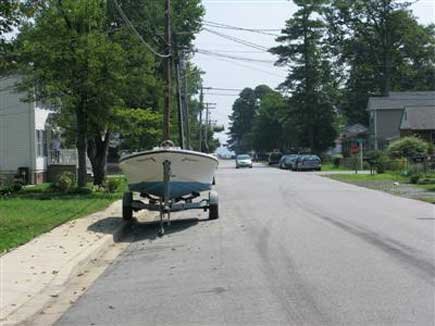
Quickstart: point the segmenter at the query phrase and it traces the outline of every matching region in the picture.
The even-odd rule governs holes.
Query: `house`
[[[12,177],[18,174],[18,169],[21,169],[20,175],[29,183],[37,184],[45,182],[48,162],[48,146],[46,124],[50,111],[46,109],[34,102],[22,102],[25,94],[17,92],[15,85],[21,79],[17,76],[0,78],[0,176],[5,177]]]
[[[431,106],[421,107],[406,107],[402,115],[400,126],[400,133],[401,137],[407,136],[416,135],[429,142],[435,144],[435,105]]]
[[[342,149],[342,153],[346,158],[360,151],[360,143],[363,142],[363,149],[365,153],[368,149],[368,128],[363,125],[358,123],[345,128],[340,136],[341,143]]]
[[[435,107],[435,91],[426,91],[424,92],[391,92],[388,97],[371,97],[369,100],[367,109],[370,115],[369,126],[369,138],[370,148],[378,150],[385,149],[391,141],[400,137],[401,133],[400,131],[402,118],[405,108],[422,107]]]
[[[7,77],[0,77],[0,179],[19,177],[27,184],[39,184],[45,182],[55,182],[60,175],[67,172],[77,175],[78,159],[77,149],[62,148],[62,139],[59,128],[53,128],[49,122],[49,116],[54,113],[47,106],[36,102],[23,101],[27,94],[17,92],[16,85],[20,80],[20,76],[11,76]],[[87,175],[92,176],[91,163],[87,157]]]

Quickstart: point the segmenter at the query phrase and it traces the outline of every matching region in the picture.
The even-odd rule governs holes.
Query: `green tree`
[[[229,118],[231,124],[228,133],[230,137],[229,142],[231,149],[237,152],[245,152],[252,149],[252,133],[251,133],[255,116],[258,108],[258,98],[254,89],[249,88],[245,88],[240,94],[238,99],[233,103],[232,113]]]
[[[292,92],[292,96],[290,100],[289,118],[290,128],[295,131],[300,147],[307,147],[316,152],[322,152],[332,145],[336,136],[335,123],[334,100],[332,89],[334,89],[334,80],[327,46],[324,42],[326,31],[326,25],[322,17],[330,1],[324,0],[298,0],[294,3],[300,8],[287,23],[277,41],[283,44],[271,49],[271,53],[278,55],[277,65],[289,67],[290,72],[286,80],[282,83],[281,87]]]
[[[12,44],[7,38],[7,35],[12,32],[14,28],[18,26],[20,14],[19,7],[19,3],[14,0],[5,0],[0,3],[0,72],[3,73],[8,69],[10,69],[11,58]]]
[[[164,1],[128,0],[117,0],[117,2],[136,30],[144,40],[160,53],[167,53],[167,48],[164,39],[165,14]],[[178,56],[184,51],[192,49],[192,43],[196,34],[200,31],[202,18],[205,12],[200,0],[172,0],[172,6],[173,52],[175,56],[174,61],[178,60]],[[150,107],[154,110],[162,111],[163,107],[164,74],[162,58],[155,57],[155,78],[154,85],[144,88],[133,80],[127,89],[129,93],[125,98],[126,107],[139,108],[146,108]],[[197,128],[197,117],[196,104],[192,98],[197,93],[200,82],[200,72],[191,63],[191,56],[187,56],[188,95],[189,107],[189,118],[192,136]],[[108,6],[110,25],[113,30],[124,26],[130,34],[131,30],[121,16],[115,2],[111,1]],[[176,121],[177,111],[177,99],[173,90],[172,122],[171,131],[173,141],[178,139],[178,134]],[[133,50],[133,55],[138,61],[142,60],[140,54],[135,55]],[[131,47],[131,40],[124,42],[127,48]],[[174,80],[173,85],[177,85]]]
[[[123,19],[115,1],[95,0],[49,0],[38,10],[34,21],[26,25],[19,40],[22,50],[20,54],[24,73],[26,77],[23,86],[30,89],[37,85],[37,97],[53,104],[61,111],[58,120],[66,130],[75,130],[77,146],[79,153],[79,184],[84,185],[86,152],[92,164],[94,175],[94,183],[100,184],[104,181],[107,152],[114,124],[113,108],[118,107],[141,109],[151,108],[157,114],[162,110],[163,87],[162,60],[155,57],[142,43],[132,29],[136,29],[143,39],[160,52],[167,53],[167,47],[163,41],[164,2],[119,0],[118,4],[129,18],[130,23]],[[173,29],[182,31],[176,45],[185,48],[190,47],[195,34],[199,29],[203,8],[199,0],[190,0],[186,1],[174,0],[174,12]],[[142,137],[143,145],[134,147],[146,148],[150,143]],[[176,127],[174,122],[172,130],[175,135]],[[126,137],[129,138],[129,130],[125,129]],[[132,112],[142,118],[136,110]]]
[[[283,96],[278,92],[274,91],[269,88],[269,91],[265,93],[261,96],[258,112],[253,125],[253,148],[258,152],[272,151],[275,149],[283,149],[285,142],[285,132],[283,121],[285,118],[287,110],[287,105]]]
[[[36,84],[36,97],[55,106],[65,115],[70,115],[75,126],[77,147],[79,156],[79,166],[78,183],[82,187],[86,181],[86,156],[89,139],[99,139],[103,148],[106,152],[110,136],[108,125],[111,116],[110,110],[121,101],[120,94],[123,88],[125,79],[125,53],[120,45],[111,41],[105,30],[106,23],[105,14],[105,2],[98,0],[71,0],[57,1],[53,0],[48,2],[47,6],[36,15],[34,23],[29,24],[22,30],[19,40],[21,47],[22,70],[25,76],[22,86],[33,90]],[[101,185],[104,172],[99,163],[106,158],[90,155],[93,165],[96,183]]]
[[[117,121],[113,126],[113,131],[119,133],[121,142],[120,149],[124,149],[129,151],[134,150],[136,151],[152,149],[160,140],[162,136],[161,124],[162,118],[161,114],[150,109],[116,108],[113,112],[113,121]]]
[[[405,2],[397,0],[357,0],[353,1],[335,0],[326,12],[329,32],[328,41],[335,56],[339,58],[336,67],[342,67],[342,76],[349,76],[344,82],[345,86],[344,97],[341,105],[350,123],[368,123],[368,116],[366,109],[369,96],[380,95],[388,95],[389,91],[420,90],[426,90],[435,89],[434,77],[435,73],[433,57],[435,41],[434,27],[420,25],[409,9],[410,2]]]
[[[421,139],[417,137],[413,136],[408,136],[410,137],[405,137],[398,140],[390,144],[387,150],[390,156],[397,158],[406,158],[409,160],[415,157],[426,156],[428,153],[429,147],[428,143]]]

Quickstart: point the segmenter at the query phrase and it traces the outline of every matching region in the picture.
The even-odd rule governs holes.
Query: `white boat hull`
[[[165,191],[163,162],[170,161],[169,195],[169,199],[178,198],[193,193],[199,193],[211,189],[215,172],[218,166],[218,162],[216,158],[207,154],[192,151],[170,148],[160,148],[155,150],[133,154],[121,159],[120,166],[127,178],[130,191],[145,193],[162,198]]]

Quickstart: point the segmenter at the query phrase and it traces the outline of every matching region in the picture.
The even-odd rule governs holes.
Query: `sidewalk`
[[[0,325],[12,325],[18,323],[42,310],[47,302],[57,296],[62,290],[64,285],[71,277],[77,273],[79,268],[99,256],[122,235],[122,232],[127,224],[121,218],[121,202],[118,201],[105,210],[64,224],[18,248],[0,257]]]

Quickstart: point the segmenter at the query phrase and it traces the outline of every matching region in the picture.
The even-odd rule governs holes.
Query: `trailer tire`
[[[132,192],[125,192],[123,196],[122,207],[122,214],[123,220],[129,221],[130,220],[133,218],[133,207],[132,209],[133,196]]]
[[[219,208],[218,204],[211,204],[209,208],[209,219],[211,220],[215,220],[219,218]]]

